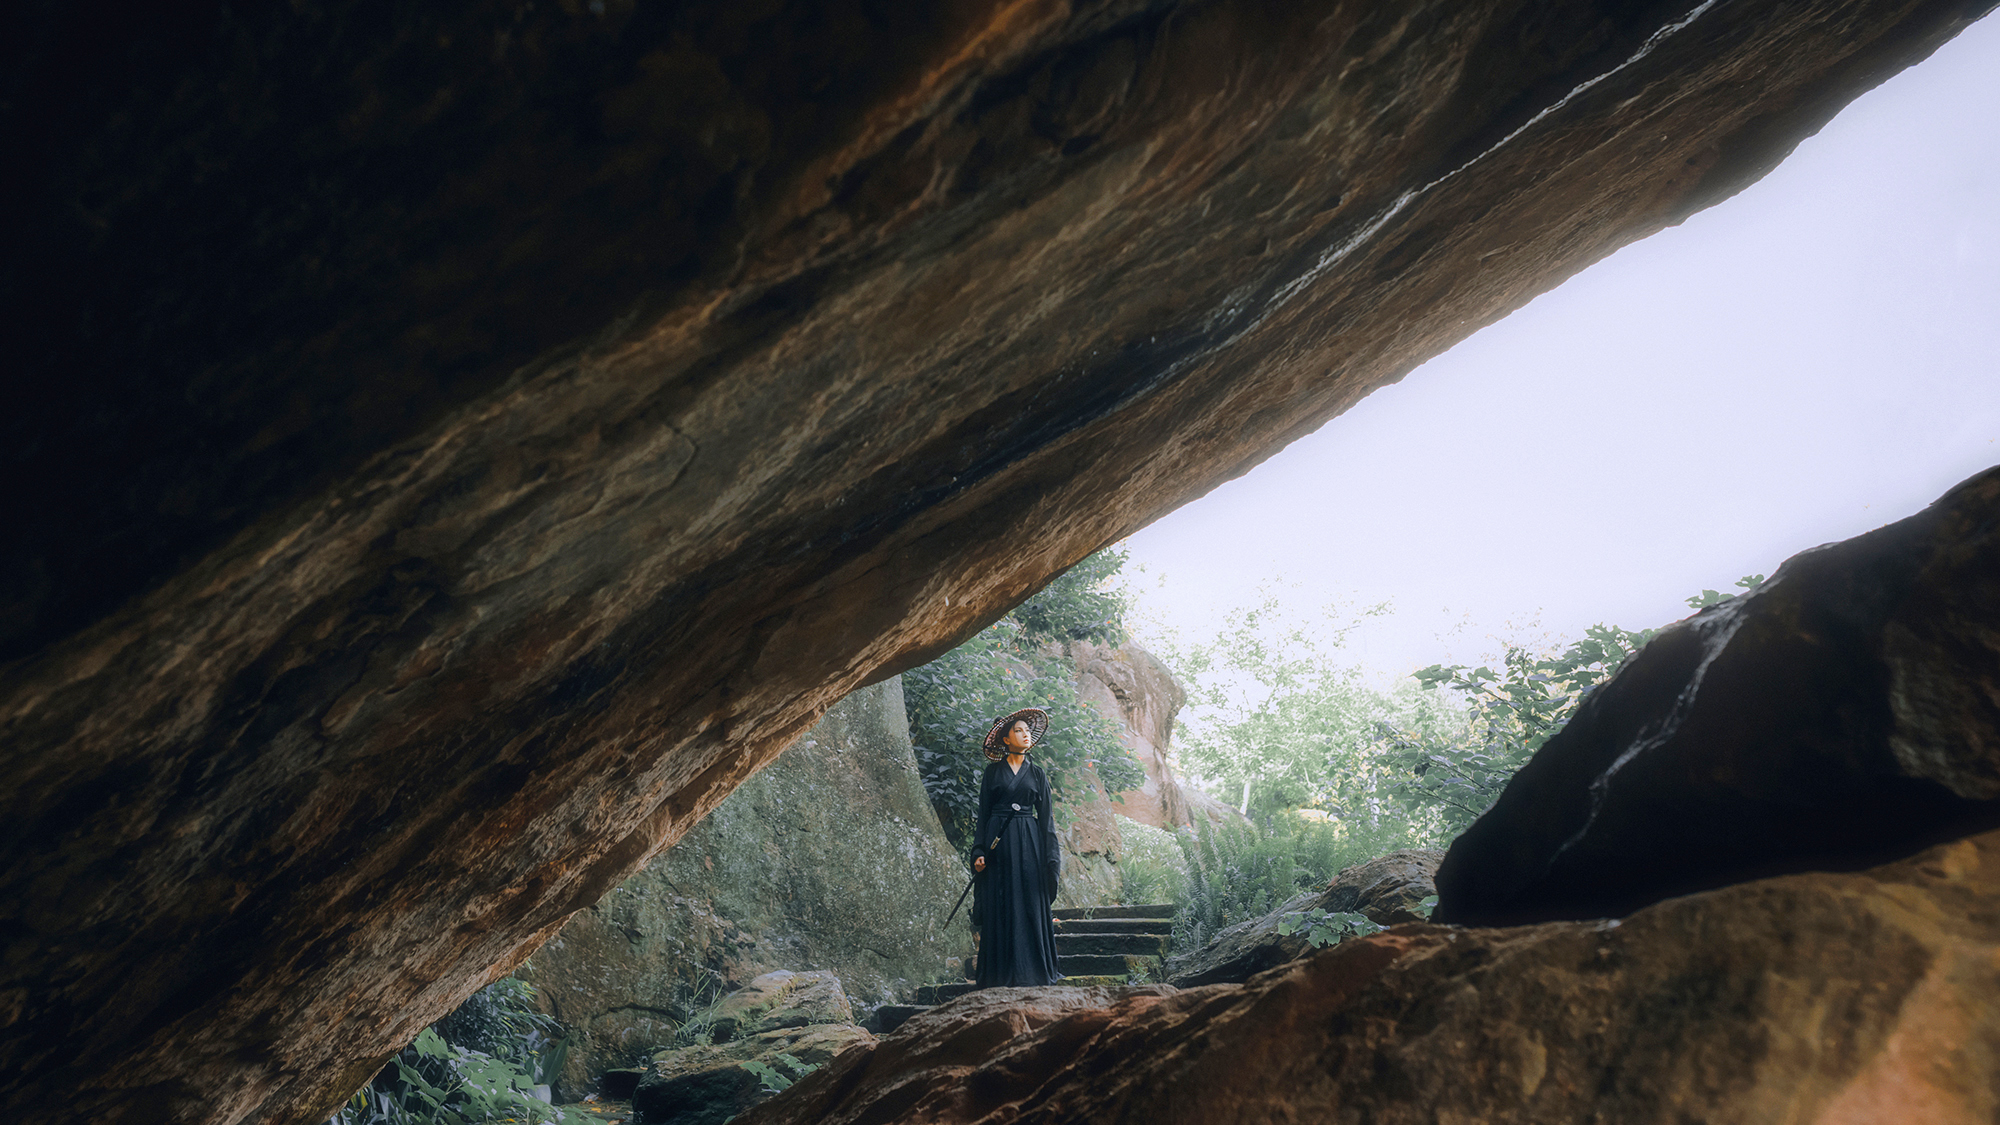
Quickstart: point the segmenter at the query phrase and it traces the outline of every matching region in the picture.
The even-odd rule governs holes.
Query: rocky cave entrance
[[[951,649],[1095,550],[1205,491],[1590,262],[1751,182],[1848,101],[1986,14],[1984,2],[1257,4],[678,5],[591,5],[43,7],[16,17],[4,113],[17,140],[7,318],[26,374],[11,427],[0,739],[7,763],[0,1104],[21,1121],[319,1122],[388,1058],[697,826],[842,700]],[[1781,570],[1768,590],[1705,613],[1646,652],[1519,791],[1526,822],[1439,873],[1443,918],[1512,929],[1414,927],[1323,950],[1242,984],[956,1001],[888,1050],[850,1051],[743,1120],[1178,1118],[1583,1119],[1592,1113],[1731,1119],[1991,1119],[1993,612],[1992,475],[1887,530]],[[1863,823],[1778,858],[1732,848],[1657,848],[1689,823],[1735,823],[1760,794],[1741,763],[1772,748],[1809,793],[1798,824]],[[1567,920],[1694,890],[1613,923]],[[1754,705],[1773,708],[1755,727],[1718,721]]]

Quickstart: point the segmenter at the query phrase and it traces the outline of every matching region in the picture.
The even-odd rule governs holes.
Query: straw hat
[[[1029,706],[995,720],[984,740],[983,751],[988,760],[999,761],[1006,757],[1007,752],[1001,741],[1015,722],[1026,722],[1031,735],[1031,747],[1041,739],[1047,731],[1050,720],[1046,710]]]

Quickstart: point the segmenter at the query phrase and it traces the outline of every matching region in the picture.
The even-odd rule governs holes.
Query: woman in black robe
[[[991,763],[982,776],[973,861],[977,884],[973,916],[981,937],[976,972],[976,987],[1045,985],[1060,980],[1050,908],[1059,886],[1061,853],[1052,815],[1052,795],[1046,773],[1027,757],[1030,749],[1048,729],[1048,714],[1039,708],[1028,708],[995,721],[983,747]]]

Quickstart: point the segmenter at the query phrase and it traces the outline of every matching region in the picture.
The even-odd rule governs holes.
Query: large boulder
[[[588,1088],[596,1074],[641,1060],[709,1008],[720,993],[739,989],[723,1005],[732,1012],[761,998],[805,1023],[853,1023],[850,997],[867,1009],[911,993],[972,945],[964,911],[948,931],[942,923],[965,879],[962,864],[944,836],[922,786],[908,734],[899,679],[894,678],[844,698],[776,761],[743,784],[679,845],[572,918],[520,974],[536,985],[546,1010],[582,1036],[568,1062],[562,1087],[571,1094]],[[802,988],[828,1003],[801,1007],[792,994]],[[717,1034],[726,1038],[742,1020],[717,1016]]]
[[[1758,588],[1666,629],[1584,702],[1573,719],[1512,779],[1495,805],[1454,842],[1438,876],[1440,921],[1481,924],[1620,915],[1666,897],[1781,871],[1859,868],[2000,822],[2000,468],[1965,481],[1922,512],[1862,536],[1796,555]]]
[[[1689,5],[1499,0],[856,3],[148,4],[95,0],[21,8],[0,44],[11,169],[0,279],[12,395],[0,425],[9,471],[0,528],[0,1117],[289,1125],[322,1119],[390,1055],[687,833],[839,699],[968,637],[1079,558],[1205,492],[1598,258],[1739,190],[1849,101],[1984,14],[1985,0],[1737,0]]]
[[[1068,998],[1059,990],[993,990],[918,1017],[871,1049],[854,1051],[741,1118],[737,1125],[806,1125],[1223,1121],[1252,1125],[1334,1120],[1396,1125],[1618,1122],[1624,1125],[1911,1122],[1972,1125],[2000,1114],[1994,1075],[2000,1047],[2000,832],[1944,844],[1910,860],[1859,873],[1818,873],[1780,877],[1666,901],[1624,919],[1470,931],[1415,924],[1324,950],[1236,985],[1119,990]]]
[[[1262,917],[1242,921],[1222,929],[1202,948],[1177,954],[1164,966],[1168,980],[1176,986],[1191,987],[1216,983],[1245,981],[1255,974],[1305,955],[1312,949],[1305,932],[1283,934],[1278,927],[1289,917],[1317,909],[1330,912],[1357,913],[1382,926],[1421,921],[1428,916],[1424,901],[1435,893],[1433,878],[1445,852],[1433,849],[1402,850],[1344,869],[1325,889],[1298,896]]]

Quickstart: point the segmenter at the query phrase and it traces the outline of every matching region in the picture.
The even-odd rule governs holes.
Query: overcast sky
[[[1302,617],[1327,602],[1394,605],[1350,640],[1355,660],[1388,677],[1440,660],[1477,661],[1509,637],[1574,637],[1595,621],[1642,629],[1685,616],[1687,595],[1773,569],[1796,551],[1852,536],[1915,512],[1953,484],[2000,461],[2000,19],[1989,19],[1852,105],[1763,180],[1679,226],[1628,247],[1370,398],[1243,477],[1128,539],[1139,577],[1141,644],[1163,624],[1191,641],[1212,634],[1223,612],[1273,583]]]

